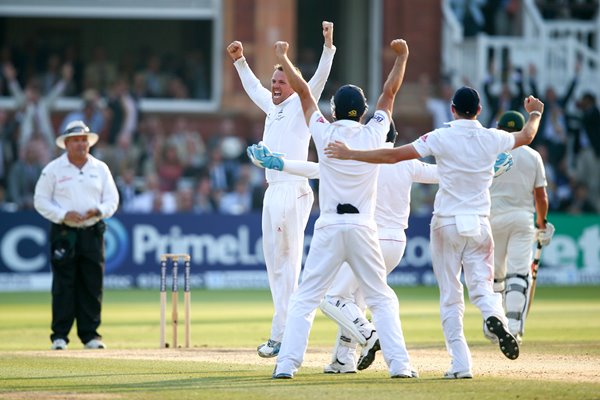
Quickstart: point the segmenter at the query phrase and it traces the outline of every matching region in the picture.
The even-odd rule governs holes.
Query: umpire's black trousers
[[[83,344],[93,339],[101,339],[98,329],[101,322],[101,309],[103,290],[103,278],[105,261],[104,242],[105,223],[101,221],[89,228],[72,228],[65,225],[52,224],[50,231],[51,255],[51,262],[53,275],[52,286],[52,329],[51,340],[63,339],[69,343],[68,336],[75,320],[77,324],[77,333]]]

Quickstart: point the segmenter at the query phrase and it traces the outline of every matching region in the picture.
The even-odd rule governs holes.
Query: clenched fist
[[[235,61],[242,57],[243,57],[243,47],[241,42],[239,41],[235,41],[233,42],[227,46],[227,51],[231,58]]]
[[[289,43],[284,41],[279,41],[275,43],[275,53],[277,57],[284,57],[287,53],[289,47]]]
[[[409,51],[408,46],[405,40],[403,39],[395,39],[390,43],[390,47],[393,49],[397,56],[407,56],[409,55]]]

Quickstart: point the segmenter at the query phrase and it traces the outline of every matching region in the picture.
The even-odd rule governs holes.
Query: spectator
[[[143,70],[143,74],[146,86],[146,93],[148,97],[157,97],[155,98],[165,97],[168,78],[161,70],[161,60],[159,56],[154,54],[149,56],[145,69]]]
[[[20,130],[19,142],[18,146],[19,152],[23,152],[25,148],[25,144],[35,136],[41,136],[47,144],[47,153],[43,162],[47,163],[52,155],[50,149],[54,150],[55,134],[51,119],[51,111],[58,97],[62,95],[67,85],[71,79],[73,71],[72,67],[68,64],[63,65],[62,72],[62,79],[56,83],[50,93],[45,96],[41,96],[39,80],[30,80],[23,91],[19,83],[16,78],[17,72],[11,64],[4,64],[4,75],[8,81],[11,94],[15,98],[17,106],[19,110]]]
[[[194,212],[194,193],[192,185],[186,183],[184,184],[180,184],[176,192],[177,212],[182,213],[190,213]]]
[[[551,85],[547,87],[543,98],[539,97],[545,104],[545,111],[540,123],[539,134],[534,142],[536,146],[541,140],[548,148],[549,162],[556,168],[560,163],[566,152],[567,132],[567,123],[565,115],[565,111],[574,91],[577,81],[577,77],[582,65],[578,62],[575,69],[575,75],[563,96],[559,96]],[[540,95],[537,84],[537,69],[533,63],[530,67],[530,83],[532,91],[532,95],[536,97]]]
[[[117,178],[116,183],[119,194],[120,203],[118,208],[122,211],[127,212],[132,212],[134,205],[134,199],[140,192],[135,182],[135,177],[134,170],[128,167],[122,169],[121,175]]]
[[[6,110],[0,109],[0,185],[5,185],[11,164],[17,159],[17,140],[16,136],[17,132],[17,124],[14,117],[7,112]]]
[[[144,191],[137,195],[135,197],[132,202],[130,212],[137,213],[167,213],[167,214],[176,212],[177,206],[175,196],[169,192],[161,193],[159,186],[159,177],[155,174],[147,174],[145,180]]]
[[[8,179],[8,194],[11,201],[16,204],[19,210],[33,210],[33,199],[35,187],[44,166],[43,153],[43,149],[44,143],[39,139],[27,142],[25,149],[24,156],[14,163],[10,171]]]
[[[207,154],[206,153],[206,147],[200,133],[191,126],[189,119],[183,116],[178,116],[175,121],[172,134],[169,141],[175,145],[180,158],[184,166],[184,176],[189,177],[197,176],[199,174],[206,163]]]
[[[525,98],[522,75],[520,69],[512,70],[512,67],[507,70],[506,76],[500,78],[496,75],[494,61],[492,60],[489,67],[489,72],[485,80],[483,85],[485,97],[490,113],[487,122],[487,127],[495,127],[498,120],[503,113],[510,110],[521,110],[523,99]],[[494,91],[494,86],[497,87],[495,95]]]
[[[1,182],[0,184],[0,212],[13,212],[17,211],[17,205],[8,201],[7,199],[6,190],[3,184]]]
[[[235,186],[233,191],[224,194],[221,200],[220,206],[220,210],[223,214],[232,215],[241,215],[249,212],[252,208],[252,191],[246,178],[241,178],[236,181]]]
[[[101,106],[102,102],[97,91],[93,89],[88,89],[83,93],[82,100],[83,104],[81,110],[73,111],[66,115],[61,124],[60,131],[64,131],[67,125],[72,121],[81,120],[94,132],[101,134],[104,130],[105,124],[105,116]]]
[[[437,129],[443,127],[445,123],[452,121],[453,117],[451,110],[451,100],[454,92],[449,78],[442,77],[438,82],[435,92],[432,87],[430,78],[427,74],[420,75],[420,84],[421,98],[424,103],[427,110],[430,114],[432,118],[432,129]]]
[[[594,214],[598,212],[595,206],[592,202],[590,198],[587,185],[583,183],[576,183],[573,189],[573,197],[568,202],[566,201],[562,204],[560,210],[572,215],[578,215],[587,213],[590,214]]]
[[[205,214],[214,212],[218,210],[220,201],[221,192],[212,189],[210,179],[206,176],[201,176],[197,184],[194,200],[193,212],[197,214]]]
[[[162,148],[156,161],[156,169],[159,179],[159,187],[161,191],[172,192],[176,190],[179,179],[182,177],[184,169],[183,165],[178,155],[176,146],[167,142]]]
[[[595,200],[595,207],[600,209],[600,111],[596,102],[596,97],[589,92],[584,94],[576,104],[581,113],[580,118],[581,127],[576,132],[574,147],[576,162],[575,175],[580,182],[586,182],[588,185],[590,198]]]
[[[215,190],[227,191],[233,184],[234,175],[229,167],[225,164],[220,146],[209,150],[209,160],[206,168],[206,172],[210,179],[211,187]]]
[[[210,95],[210,85],[209,74],[207,70],[207,64],[205,56],[201,49],[194,49],[186,54],[184,64],[183,78],[187,86],[190,90],[191,94],[194,99],[207,99]]]
[[[118,175],[124,162],[134,164],[140,155],[132,145],[137,128],[138,120],[138,111],[136,102],[129,92],[129,86],[127,82],[124,78],[118,78],[111,88],[107,103],[108,119],[107,135],[103,136],[96,150],[98,156],[104,160],[109,166],[111,170]]]
[[[106,95],[108,91],[113,85],[117,79],[117,71],[114,63],[109,60],[107,56],[106,49],[100,45],[94,49],[91,62],[85,67],[84,78],[84,88],[93,88],[99,91],[102,95]]]

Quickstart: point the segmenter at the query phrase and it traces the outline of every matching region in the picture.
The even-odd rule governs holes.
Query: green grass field
[[[337,328],[319,312],[312,330],[305,364],[290,382],[269,379],[275,360],[256,357],[255,347],[268,337],[272,310],[270,295],[267,291],[192,291],[192,349],[159,349],[159,295],[157,291],[106,291],[101,330],[109,350],[83,350],[74,328],[67,352],[49,351],[50,293],[0,293],[0,399],[42,398],[47,399],[320,399],[489,399],[600,399],[600,287],[540,287],[537,291],[520,357],[517,361],[508,361],[481,335],[481,318],[474,306],[468,305],[465,318],[465,330],[473,355],[475,379],[458,381],[439,379],[449,364],[439,321],[437,289],[428,287],[397,288],[405,337],[414,364],[422,376],[417,380],[389,380],[380,352],[373,367],[355,374],[338,376],[321,374],[323,363],[327,362]],[[180,345],[183,340],[182,297],[180,303]]]

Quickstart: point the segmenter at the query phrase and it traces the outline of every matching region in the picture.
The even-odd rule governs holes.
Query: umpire
[[[44,217],[52,222],[49,235],[52,272],[52,331],[51,338],[53,350],[67,350],[68,336],[75,320],[77,321],[77,333],[85,348],[96,349],[106,348],[97,330],[101,322],[101,307],[103,291],[103,277],[105,260],[104,245],[105,218],[112,216],[117,209],[119,198],[115,182],[107,165],[89,154],[89,148],[98,141],[98,135],[94,133],[81,121],[74,121],[68,124],[63,134],[56,138],[57,147],[67,150],[63,155],[50,162],[44,169],[36,185],[34,196],[34,207]]]

